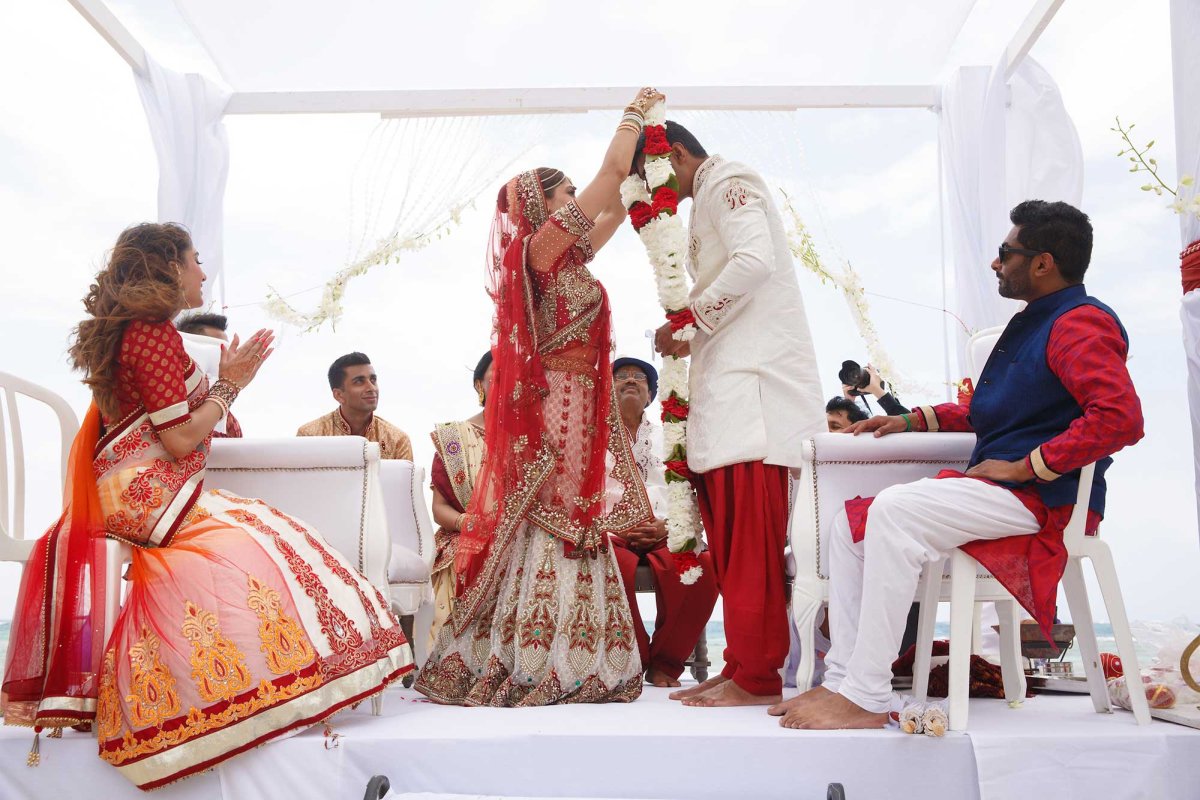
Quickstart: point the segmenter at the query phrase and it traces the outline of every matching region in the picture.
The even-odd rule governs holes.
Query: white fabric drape
[[[1020,306],[999,296],[989,265],[1009,228],[1008,211],[1024,199],[1062,200],[1078,206],[1082,195],[1083,162],[1080,141],[1053,80],[1041,66],[1027,57],[1011,78],[1011,89],[1005,79],[1005,60],[992,68],[973,66],[958,68],[942,88],[940,130],[943,205],[948,233],[948,293],[950,309],[973,331],[1005,323]],[[959,364],[963,364],[967,332],[958,327],[956,352]]]
[[[229,166],[229,150],[223,115],[230,93],[198,74],[182,74],[165,68],[147,55],[145,73],[134,73],[159,163],[158,220],[182,223],[190,230],[196,248],[200,253],[208,279],[204,286],[205,307],[213,300],[215,287],[220,283],[219,305],[224,306],[226,285],[223,261],[223,198]]]
[[[1196,79],[1200,72],[1200,3],[1195,0],[1171,0],[1171,15],[1177,167],[1179,175],[1189,175],[1200,178],[1200,80]],[[1188,393],[1192,427],[1198,516],[1200,516],[1200,290],[1193,290],[1184,296],[1181,308],[1181,319],[1188,374]],[[1180,214],[1181,241],[1184,247],[1200,238],[1200,216],[1194,214]],[[1194,185],[1184,191],[1195,192],[1198,188]]]

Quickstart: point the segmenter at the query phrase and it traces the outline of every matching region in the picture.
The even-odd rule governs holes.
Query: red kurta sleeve
[[[156,430],[162,431],[184,424],[190,419],[185,378],[190,360],[183,348],[182,340],[171,322],[167,321],[154,323],[136,320],[128,325],[123,337],[119,356],[120,380],[126,385],[118,389],[119,393],[135,398],[150,415],[150,419]]]
[[[912,413],[916,429],[923,431],[974,432],[969,420],[969,404],[944,403],[934,406],[921,406],[914,409]]]
[[[1114,318],[1095,306],[1085,305],[1064,313],[1054,324],[1048,341],[1046,354],[1048,366],[1083,410],[1083,415],[1071,423],[1067,429],[1030,453],[1029,464],[1040,481],[1051,481],[1139,441],[1144,435],[1141,405],[1126,366],[1128,347]]]

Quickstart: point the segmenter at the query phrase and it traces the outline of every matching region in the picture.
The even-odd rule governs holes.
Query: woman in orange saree
[[[91,316],[80,325],[70,354],[95,396],[72,450],[64,515],[40,540],[23,574],[3,684],[4,722],[41,728],[96,727],[100,755],[140,788],[150,790],[219,764],[234,755],[318,721],[377,692],[413,668],[411,651],[383,596],[307,525],[262,501],[202,489],[212,429],[271,353],[272,333],[262,330],[242,345],[236,337],[223,351],[219,379],[212,387],[183,350],[181,338],[169,320],[183,308],[200,306],[203,274],[187,231],[173,224],[144,224],[125,230],[84,303]],[[103,641],[104,536],[133,545],[128,591],[107,643]]]
[[[416,689],[437,702],[468,705],[533,706],[562,703],[629,702],[641,695],[642,677],[629,606],[607,538],[650,520],[653,515],[612,395],[610,314],[607,292],[586,266],[626,217],[618,191],[632,163],[644,113],[662,95],[645,88],[627,109],[594,180],[579,192],[560,170],[544,168],[514,176],[499,192],[488,263],[495,313],[492,380],[484,416],[486,453],[461,525],[455,562],[456,596],[453,610],[416,682]],[[619,483],[609,502],[606,487]]]

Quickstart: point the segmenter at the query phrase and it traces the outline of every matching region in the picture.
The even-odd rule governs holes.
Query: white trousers
[[[891,700],[891,664],[895,659],[923,568],[966,542],[1035,533],[1040,529],[1035,517],[1009,490],[972,479],[926,479],[887,488],[876,497],[869,511],[864,541],[854,544],[844,509],[835,519],[830,539],[830,618],[832,646],[827,656],[824,686],[872,713],[888,712]]]

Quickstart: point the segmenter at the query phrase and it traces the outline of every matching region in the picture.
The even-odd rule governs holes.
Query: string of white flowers
[[[680,579],[683,584],[694,584],[704,572],[693,556],[699,549],[700,516],[694,490],[686,475],[681,475],[670,467],[686,463],[688,383],[688,368],[685,358],[665,355],[659,381],[659,398],[664,404],[663,431],[667,486],[667,538],[669,550],[676,554],[692,554],[681,562]],[[687,236],[675,200],[673,209],[663,208],[637,231],[652,265],[660,305],[668,314],[689,308],[689,290],[684,264]],[[622,203],[630,209],[639,204],[652,204],[655,189],[679,185],[667,155],[646,154],[644,167],[646,181],[633,174],[621,186]],[[665,106],[660,101],[647,112],[645,122],[647,128],[665,125]],[[695,325],[689,323],[674,331],[673,338],[688,342],[695,334]]]
[[[450,233],[460,220],[462,207],[455,207],[448,212],[447,219],[431,233],[420,233],[402,238],[395,236],[381,240],[374,249],[355,262],[342,268],[324,284],[320,301],[312,311],[305,312],[297,309],[273,287],[268,287],[268,296],[261,306],[271,318],[300,328],[306,332],[315,331],[328,321],[335,330],[343,314],[342,300],[347,284],[352,280],[365,274],[373,268],[382,264],[398,262],[401,254],[419,251],[435,241]]]
[[[794,256],[823,283],[831,283],[842,293],[859,334],[866,346],[871,364],[894,385],[904,388],[905,382],[896,370],[891,359],[881,341],[877,329],[870,316],[870,308],[866,298],[866,291],[861,278],[848,261],[844,262],[841,271],[836,274],[825,266],[816,248],[814,239],[787,193],[780,188],[784,201],[784,208],[791,220],[791,226],[787,233],[789,247]]]

